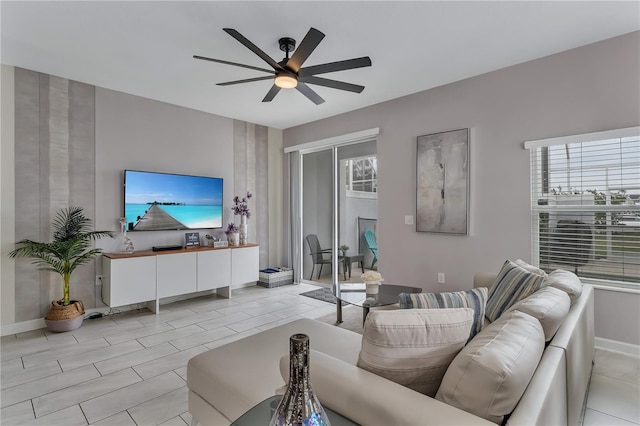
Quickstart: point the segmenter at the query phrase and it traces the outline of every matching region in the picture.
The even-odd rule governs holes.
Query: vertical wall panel
[[[15,190],[16,240],[27,238],[39,241],[48,241],[52,238],[51,221],[60,209],[75,205],[83,207],[91,219],[95,217],[95,190],[94,180],[95,158],[95,104],[94,87],[47,75],[16,68],[15,103],[16,136],[15,140],[16,152]],[[16,321],[23,321],[46,316],[51,301],[62,296],[62,278],[54,273],[37,271],[28,259],[16,261]],[[74,272],[71,290],[72,297],[83,301],[86,307],[94,307],[95,291],[94,287],[95,262],[79,268]]]
[[[250,242],[256,242],[260,244],[260,268],[268,267],[269,236],[268,229],[268,151],[267,147],[268,139],[268,128],[250,123],[234,120],[234,195],[241,197],[248,191],[252,193],[253,197],[249,204],[252,214],[251,218],[248,223]],[[229,220],[239,222],[239,218],[232,218]]]
[[[36,240],[40,239],[40,91],[39,73],[15,68],[15,218],[15,236],[17,241],[26,238]],[[15,321],[22,321],[41,317],[40,312],[40,273],[36,270],[28,259],[17,259],[15,263]]]

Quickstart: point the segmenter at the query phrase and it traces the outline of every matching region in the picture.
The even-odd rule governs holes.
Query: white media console
[[[231,289],[240,287],[245,284],[258,281],[259,277],[259,246],[254,244],[221,248],[201,247],[164,251],[142,251],[131,254],[103,253],[103,277],[102,294],[103,300],[108,306],[113,307],[142,303],[147,303],[147,307],[154,312],[158,312],[161,298],[170,297],[216,289],[217,294],[230,298]]]

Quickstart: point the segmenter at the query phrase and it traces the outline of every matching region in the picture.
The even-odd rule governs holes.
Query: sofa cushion
[[[489,292],[486,310],[486,316],[490,321],[494,321],[500,317],[509,307],[538,290],[541,286],[544,277],[535,273],[530,272],[507,259],[498,275],[494,284]]]
[[[473,319],[473,310],[468,308],[458,308],[454,309],[419,309],[370,312],[365,322],[361,349],[357,366],[414,390],[433,397],[450,362],[463,347],[468,338]]]
[[[569,271],[563,270],[555,270],[548,275],[543,282],[542,286],[549,286],[557,288],[567,293],[570,298],[571,306],[579,298],[582,292],[582,284],[577,275]]]
[[[472,308],[474,314],[472,327],[470,333],[469,339],[473,338],[484,326],[484,319],[488,292],[488,288],[478,288],[466,291],[439,293],[400,293],[399,298],[399,304],[401,309],[422,309],[445,308]]]
[[[556,332],[567,316],[570,309],[570,300],[568,295],[563,291],[553,287],[544,287],[533,294],[515,304],[506,311],[517,310],[529,314],[539,321],[543,329],[545,337],[545,341],[550,341],[556,333]]]
[[[502,422],[504,417],[512,412],[523,394],[535,371],[544,350],[544,334],[539,321],[527,314],[515,310],[504,314],[496,321],[489,325],[461,350],[447,370],[435,398],[441,401],[498,424]]]

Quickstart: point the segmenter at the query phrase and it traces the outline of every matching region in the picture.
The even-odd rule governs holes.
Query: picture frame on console
[[[417,137],[416,166],[416,232],[423,232],[468,235],[469,195],[469,128],[424,135]]]

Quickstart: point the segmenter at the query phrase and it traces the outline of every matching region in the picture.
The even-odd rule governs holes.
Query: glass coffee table
[[[337,314],[337,322],[342,324],[342,302],[363,308],[363,325],[371,307],[377,307],[386,306],[398,303],[398,297],[400,293],[419,293],[423,290],[417,287],[383,284],[379,286],[379,290],[377,294],[366,294],[366,286],[363,282],[355,284],[340,284],[333,287],[333,293],[336,298]]]
[[[281,395],[275,395],[263,401],[252,408],[231,424],[231,426],[261,426],[268,425],[283,396]],[[357,424],[345,417],[325,407],[323,407],[330,421],[332,426],[357,426]]]

